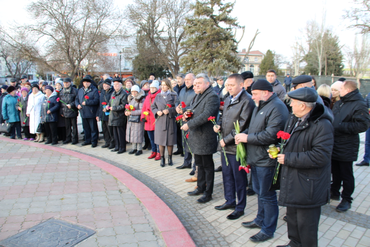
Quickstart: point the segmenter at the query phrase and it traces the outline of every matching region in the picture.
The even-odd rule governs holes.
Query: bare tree
[[[353,49],[349,50],[347,50],[347,59],[349,64],[351,75],[356,77],[357,79],[358,80],[363,77],[367,70],[370,64],[370,47],[369,40],[367,36],[368,35],[362,35],[361,41],[359,42],[358,43],[357,36],[355,37]]]
[[[183,27],[186,22],[185,17],[189,14],[190,10],[189,2],[184,0],[151,0],[147,1],[143,0],[134,0],[133,4],[128,5],[127,10],[132,25],[137,28],[137,31],[149,41],[150,46],[154,49],[153,53],[159,55],[165,62],[172,74],[175,75],[180,71],[180,60],[183,55],[187,53],[187,49],[183,46],[181,44],[185,37],[185,33]]]
[[[292,63],[294,73],[294,76],[296,76],[300,75],[300,65],[304,57],[304,49],[302,44],[298,41],[296,41],[291,47],[293,55],[292,58],[293,62]]]
[[[34,36],[38,45],[30,45],[21,40],[17,40],[17,44],[21,49],[22,52],[33,60],[46,66],[57,73],[64,74],[69,74],[72,78],[77,74],[83,61],[92,53],[97,53],[100,46],[109,40],[112,35],[121,34],[122,17],[119,12],[113,5],[113,0],[39,0],[28,5],[28,10],[33,16],[35,20],[35,24],[28,25],[20,27],[20,31],[28,32],[30,38]]]
[[[344,17],[352,21],[353,24],[348,27],[352,28],[359,29],[363,35],[370,32],[370,0],[354,0],[354,3],[356,7],[352,8],[351,9],[346,11],[346,13]]]
[[[259,33],[260,35],[259,29],[257,29],[254,36],[250,42],[247,50],[245,55],[243,56],[245,57],[241,57],[242,61],[246,60],[245,59],[249,54],[249,53],[253,47],[256,39],[258,35]],[[244,36],[244,31],[245,29],[243,26],[243,34]],[[240,42],[239,40],[238,44]]]
[[[324,37],[325,31],[325,27],[324,20],[321,24],[321,25],[317,23],[318,22],[312,20],[307,23],[307,27],[306,27],[308,47],[309,51],[313,51],[316,56],[317,62],[318,75],[321,76],[321,70],[323,66],[324,53],[326,52],[324,51],[325,41]]]

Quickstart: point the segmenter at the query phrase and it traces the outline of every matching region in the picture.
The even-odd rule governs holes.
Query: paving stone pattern
[[[126,186],[119,182],[111,175],[97,167],[83,160],[71,156],[48,150],[8,142],[0,140],[0,241],[36,225],[50,218],[60,219],[75,224],[81,225],[97,231],[95,235],[82,242],[77,246],[166,246],[152,218],[146,209],[136,197]]]
[[[249,237],[257,233],[257,229],[246,229],[241,226],[241,222],[253,220],[257,212],[257,196],[251,196],[247,197],[247,205],[244,216],[234,222],[225,218],[232,211],[216,211],[213,206],[224,204],[222,180],[221,173],[216,173],[213,200],[205,204],[196,203],[197,197],[189,197],[186,193],[193,190],[197,183],[187,183],[183,181],[189,177],[190,169],[179,170],[174,167],[182,165],[182,157],[174,156],[174,166],[161,168],[158,161],[148,160],[149,151],[144,151],[144,155],[138,156],[126,154],[111,154],[108,149],[84,147],[69,145],[61,145],[61,147],[69,149],[96,157],[116,166],[128,172],[152,189],[176,214],[187,229],[197,246],[273,246],[286,244],[289,242],[286,223],[282,219],[286,212],[286,208],[280,207],[280,211],[277,230],[273,239],[260,244],[249,241]],[[370,223],[369,219],[370,213],[370,167],[354,167],[356,187],[351,211],[341,214],[334,211],[335,207],[339,202],[335,201],[323,207],[319,230],[319,246],[370,246]],[[364,134],[361,134],[361,142],[359,161],[361,161],[364,150]],[[218,152],[214,157],[216,167],[220,165],[220,155]]]

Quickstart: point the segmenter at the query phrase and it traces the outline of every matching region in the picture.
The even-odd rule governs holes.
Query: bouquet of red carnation
[[[220,104],[220,106],[224,106],[224,101],[221,101]]]
[[[107,102],[102,102],[103,108],[104,110],[107,106]],[[110,113],[108,112],[104,112],[107,117]]]
[[[182,101],[180,107],[182,109],[186,108],[186,106],[185,102]]]
[[[281,139],[280,146],[280,153],[283,153],[283,149],[286,142],[290,137],[290,134],[286,132],[282,131],[279,131],[277,134],[277,138]],[[275,172],[273,180],[273,184],[276,184],[277,181],[280,168],[280,163],[278,163]]]
[[[68,105],[68,104],[61,100],[60,100],[59,96],[56,100],[57,102],[61,102],[66,105]],[[72,108],[70,109],[74,111]]]
[[[218,126],[215,120],[215,117],[214,116],[210,116],[208,119],[208,121],[211,121],[212,122],[214,126]],[[223,151],[226,164],[228,167],[229,162],[228,164],[228,161],[224,147],[222,147],[222,149]],[[219,131],[218,133],[219,137],[219,142],[222,138],[221,134]]]
[[[136,108],[132,105],[126,104],[125,107],[126,110],[129,111],[134,111],[135,109]]]

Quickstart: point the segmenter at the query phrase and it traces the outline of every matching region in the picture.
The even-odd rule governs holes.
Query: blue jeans
[[[365,146],[365,151],[364,155],[363,160],[368,163],[370,162],[370,128],[366,131]]]
[[[261,226],[261,232],[269,236],[273,236],[277,226],[277,221],[279,213],[279,208],[278,210],[276,191],[269,191],[274,172],[274,167],[261,167],[251,166],[251,170],[253,179],[253,190],[257,193],[258,197],[258,210],[257,217],[253,220],[257,225]]]
[[[152,152],[158,152],[159,154],[159,149],[158,145],[155,144],[154,139],[154,131],[147,131],[151,144],[152,150]]]

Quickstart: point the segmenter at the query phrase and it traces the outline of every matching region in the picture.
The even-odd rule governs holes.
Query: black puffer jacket
[[[275,93],[266,101],[259,101],[259,107],[255,108],[252,114],[252,118],[248,129],[242,132],[248,134],[247,143],[247,164],[262,167],[270,167],[275,166],[276,160],[269,158],[267,151],[270,144],[278,144],[277,133],[278,131],[283,130],[289,114],[287,109],[283,102],[279,99]]]
[[[250,95],[243,88],[242,92],[238,98],[232,103],[230,97],[228,97],[225,99],[223,112],[218,122],[221,127],[221,131],[223,139],[226,145],[225,148],[226,153],[236,154],[235,135],[235,131],[234,122],[239,121],[240,131],[244,131],[244,130],[248,129],[249,125],[255,105],[255,104]]]
[[[97,116],[99,117],[100,121],[108,121],[109,119],[109,115],[106,115],[104,111],[103,113],[103,107],[105,107],[110,104],[111,96],[114,90],[112,86],[108,91],[105,90],[101,91],[100,98],[100,103],[99,108],[97,112]],[[106,106],[103,106],[102,104],[103,102],[107,103]]]
[[[369,128],[369,112],[365,101],[357,89],[346,95],[336,102],[333,108],[334,120],[333,124],[335,132],[334,137],[334,147],[332,157],[333,160],[346,161],[356,161],[358,156],[359,142],[359,133],[364,132]]]
[[[125,126],[127,123],[127,118],[125,114],[125,107],[128,103],[127,99],[128,95],[125,90],[122,87],[118,92],[114,91],[111,96],[111,98],[109,102],[109,104],[111,108],[110,110],[109,121],[108,125],[111,126]]]
[[[283,152],[285,155],[284,164],[281,169],[279,205],[284,206],[302,208],[308,208],[321,206],[329,202],[330,192],[331,164],[331,156],[333,145],[334,128],[331,123],[333,119],[331,114],[328,109],[318,102],[307,118],[292,132],[299,118],[291,115],[285,127],[284,132],[293,133],[286,143]]]
[[[188,121],[189,133],[188,144],[189,142],[190,149],[194,154],[201,155],[209,155],[215,153],[217,150],[217,135],[213,129],[213,123],[207,120],[211,116],[217,116],[219,107],[220,106],[219,99],[217,95],[213,89],[211,85],[201,94],[197,94],[194,98],[191,107],[193,114],[192,118]]]
[[[75,104],[75,100],[77,96],[78,92],[79,91],[75,88],[71,86],[68,88],[63,88],[59,95],[61,102],[62,100],[61,105],[62,110],[61,113],[66,118],[74,118],[78,116],[78,110]],[[64,102],[71,105],[71,109],[68,108],[63,102]]]

